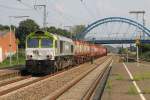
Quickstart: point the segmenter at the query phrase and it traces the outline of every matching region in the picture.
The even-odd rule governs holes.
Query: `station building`
[[[13,32],[10,33],[9,31],[0,31],[0,63],[8,57],[9,57],[10,53],[12,55],[16,53],[17,47],[15,35],[15,33]]]

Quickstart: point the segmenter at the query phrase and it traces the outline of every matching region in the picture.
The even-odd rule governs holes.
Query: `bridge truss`
[[[92,23],[85,28],[83,32],[77,35],[77,38],[82,39],[89,41],[92,41],[94,38],[95,43],[108,44],[113,44],[130,43],[134,43],[137,38],[141,40],[142,43],[150,43],[150,30],[141,24],[133,20],[127,18],[117,17],[109,17],[107,18],[103,18],[105,19],[98,20]]]

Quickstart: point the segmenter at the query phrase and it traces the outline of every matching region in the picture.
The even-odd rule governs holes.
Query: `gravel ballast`
[[[93,67],[94,67],[101,62],[103,58],[99,58],[101,59],[96,60],[94,64],[87,63],[83,64],[78,67],[76,67],[63,73],[61,73],[57,75],[53,76],[41,81],[25,87],[14,91],[5,95],[1,96],[0,99],[1,100],[39,100],[43,98],[53,92],[59,88],[63,86],[68,82],[75,78],[75,77],[79,75],[83,72],[92,68]]]

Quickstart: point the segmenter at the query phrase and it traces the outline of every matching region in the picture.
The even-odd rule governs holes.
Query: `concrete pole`
[[[128,54],[128,47],[127,50],[127,63],[128,61],[128,57],[129,59]]]
[[[9,53],[9,57],[10,67],[12,64],[12,38],[11,40],[12,36],[12,32],[11,23],[11,18],[17,18],[30,17],[28,16],[9,16],[9,24],[10,22],[9,30],[10,34],[9,41],[9,48],[10,48]],[[17,50],[18,50],[18,44],[17,46]],[[18,58],[17,56],[17,60],[18,62]],[[15,28],[14,31],[15,33]],[[18,52],[19,51],[17,51],[17,52]],[[18,54],[17,55],[18,57]]]
[[[19,65],[19,61],[18,50],[19,52],[18,47],[18,39],[16,40],[17,50],[16,49],[17,57],[17,62]],[[14,27],[14,33],[16,33],[16,29]]]
[[[46,32],[46,23],[47,25],[46,20],[47,18],[46,11],[47,13],[46,9],[46,5],[34,5],[35,9],[37,7],[43,7],[44,11],[43,16],[43,27]]]
[[[9,66],[13,65],[12,64],[12,52],[11,54],[12,50],[12,44],[11,37],[12,39],[11,32],[12,34],[11,23],[11,16],[9,16],[9,20],[10,24],[9,29]]]
[[[139,62],[139,47],[140,46],[136,45],[137,51],[137,62]]]

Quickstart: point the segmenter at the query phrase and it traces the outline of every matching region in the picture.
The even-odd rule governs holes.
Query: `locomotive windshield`
[[[42,39],[41,40],[41,47],[44,48],[48,48],[53,46],[53,40],[46,38]]]
[[[38,48],[39,46],[39,40],[37,39],[28,39],[27,42],[27,47],[30,48]]]

